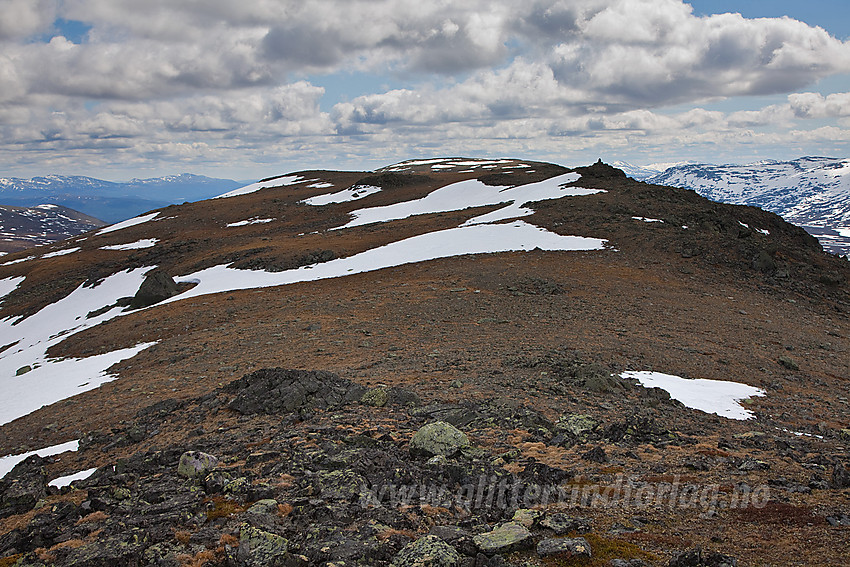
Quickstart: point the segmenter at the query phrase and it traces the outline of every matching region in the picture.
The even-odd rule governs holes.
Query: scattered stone
[[[471,534],[465,530],[456,526],[435,526],[430,529],[429,535],[433,535],[448,543],[464,556],[475,557],[478,551]]]
[[[589,531],[590,527],[588,522],[582,519],[576,519],[562,513],[555,513],[545,517],[540,523],[542,527],[547,528],[553,531],[558,535],[563,535],[573,531]]]
[[[460,560],[460,556],[454,547],[446,543],[435,535],[426,535],[407,545],[394,557],[392,563],[392,567],[455,567]]]
[[[511,521],[518,523],[528,528],[532,528],[537,521],[543,516],[543,513],[538,510],[528,509],[519,509],[514,514]]]
[[[257,515],[273,515],[277,514],[279,502],[274,499],[263,499],[254,503],[247,511],[248,514]]]
[[[716,552],[712,552],[704,553],[700,546],[693,549],[679,553],[670,560],[668,567],[737,567],[737,560],[729,556]]]
[[[601,446],[597,446],[582,454],[581,457],[584,460],[597,463],[604,463],[608,462],[608,458],[606,452]]]
[[[177,294],[178,290],[177,285],[171,277],[163,271],[157,269],[148,273],[146,277],[130,303],[129,309],[138,309],[150,306],[165,300]]]
[[[530,546],[532,541],[532,533],[524,526],[515,522],[510,522],[500,526],[489,532],[477,535],[473,538],[475,543],[481,552],[488,555],[499,554],[524,548]]]
[[[248,524],[242,524],[240,531],[239,544],[237,557],[248,567],[285,567],[288,554],[288,543],[286,539],[278,535],[259,529],[255,528]]]
[[[389,394],[387,388],[379,387],[368,390],[364,393],[360,400],[363,404],[376,407],[383,407],[389,402]]]
[[[764,461],[753,459],[745,459],[738,467],[738,469],[746,472],[760,470],[770,470],[770,464]]]
[[[32,371],[32,367],[30,365],[26,365],[17,369],[15,374],[16,376],[20,376]]]
[[[470,447],[469,439],[464,433],[446,422],[438,421],[424,426],[418,430],[410,440],[409,449],[411,455],[431,457],[438,455],[442,455],[446,457],[453,457],[463,450]]]
[[[583,538],[548,538],[540,541],[537,546],[537,554],[542,557],[561,554],[565,554],[569,557],[591,557],[591,548],[587,541]]]
[[[783,355],[778,358],[778,363],[785,368],[789,370],[796,371],[800,370],[798,363],[791,358],[785,355]]]
[[[834,527],[841,526],[850,526],[850,515],[843,513],[837,513],[832,515],[826,516],[826,519],[829,524]]]
[[[832,475],[832,483],[834,487],[841,489],[850,487],[850,468],[842,462],[838,462],[834,467]]]
[[[412,390],[401,387],[393,386],[388,389],[388,403],[392,405],[411,406],[417,406],[421,405],[421,398]]]
[[[177,474],[187,478],[204,478],[217,466],[218,460],[215,456],[199,451],[187,451],[181,455],[178,465]]]

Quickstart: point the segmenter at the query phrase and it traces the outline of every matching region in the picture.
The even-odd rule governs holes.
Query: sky
[[[407,159],[447,156],[536,159],[575,167],[601,159],[644,164],[678,162],[737,163],[815,155],[850,157],[850,13],[844,0],[693,0],[173,0],[0,0],[0,176],[87,175],[116,181],[186,172],[246,180],[310,168],[370,170]]]

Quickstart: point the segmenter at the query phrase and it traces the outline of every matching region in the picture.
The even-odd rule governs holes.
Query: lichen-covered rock
[[[392,563],[392,567],[453,567],[457,565],[460,559],[458,552],[453,547],[434,535],[429,535],[418,539],[404,547],[394,558]]]
[[[570,557],[591,557],[591,548],[587,541],[583,538],[548,538],[540,541],[537,546],[537,554],[542,557],[546,557],[552,555],[565,554]]]
[[[286,563],[288,553],[288,541],[281,536],[253,527],[248,524],[242,524],[240,531],[239,545],[237,558],[248,567],[283,567]]]
[[[568,416],[557,424],[557,429],[567,434],[573,438],[582,439],[586,439],[589,433],[593,431],[600,423],[590,416],[582,414],[573,414]]]
[[[543,516],[543,513],[538,510],[528,509],[517,509],[512,518],[512,521],[523,525],[528,528],[533,527],[536,522]]]
[[[389,394],[387,388],[378,387],[366,391],[361,398],[361,403],[371,406],[378,407],[383,407],[389,402]]]
[[[416,432],[409,443],[409,450],[412,455],[430,457],[441,455],[448,457],[453,457],[463,450],[470,447],[469,439],[464,433],[446,422],[439,421],[425,425]]]
[[[359,499],[362,492],[366,490],[366,482],[364,478],[352,470],[341,470],[339,471],[324,471],[319,474],[318,480],[321,496],[326,499],[333,500],[342,500],[351,501]]]
[[[273,499],[264,499],[256,502],[248,508],[247,513],[254,515],[272,515],[277,514],[279,502]]]
[[[12,515],[26,512],[33,509],[38,501],[46,494],[47,475],[44,468],[45,460],[37,455],[32,455],[15,466],[0,482],[0,518],[4,518]]]
[[[178,475],[188,478],[204,478],[217,466],[218,460],[215,456],[199,451],[187,451],[181,455],[178,465]]]
[[[526,527],[518,523],[510,522],[500,526],[489,532],[477,535],[473,539],[479,550],[483,553],[489,555],[507,553],[507,552],[528,547],[532,541],[532,534]]]

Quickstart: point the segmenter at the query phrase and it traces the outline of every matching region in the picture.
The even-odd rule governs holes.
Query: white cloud
[[[297,3],[272,0],[63,0],[0,0],[4,13],[0,28],[0,164],[108,162],[115,151],[125,163],[172,159],[180,163],[211,161],[229,155],[261,163],[305,151],[328,155],[377,156],[415,148],[441,154],[448,148],[544,152],[564,145],[566,136],[581,136],[586,144],[607,144],[614,149],[653,142],[639,137],[669,135],[671,140],[715,144],[767,135],[779,140],[791,129],[806,130],[805,120],[850,117],[850,95],[807,92],[789,95],[788,103],[723,113],[700,109],[708,100],[755,95],[796,93],[827,77],[850,72],[850,42],[842,42],[821,29],[790,19],[746,19],[735,13],[698,18],[683,0],[466,0],[305,0]],[[392,75],[403,88],[359,87],[352,98],[318,86],[324,74],[348,72],[356,84],[361,71],[377,77]],[[58,36],[47,43],[33,39],[53,30],[55,18],[80,21],[92,27],[81,45]],[[663,110],[675,104],[694,108],[674,114]]]
[[[836,93],[825,96],[818,93],[809,92],[789,95],[790,107],[795,116],[802,118],[826,118],[845,117],[850,116],[850,93]]]
[[[4,40],[25,38],[34,34],[47,31],[55,19],[57,11],[57,0],[0,0],[0,13],[2,17],[0,21],[0,41]]]

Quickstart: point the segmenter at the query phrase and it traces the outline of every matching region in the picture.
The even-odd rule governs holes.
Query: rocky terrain
[[[691,191],[638,182],[601,163],[575,169],[521,160],[436,159],[402,163],[373,172],[306,171],[273,178],[220,198],[177,206],[46,248],[44,254],[0,267],[4,326],[1,386],[7,392],[0,455],[17,455],[76,440],[75,450],[24,458],[0,481],[0,565],[397,565],[592,565],[597,566],[845,565],[850,541],[850,302],[848,261],[825,252],[812,236],[763,209],[712,202]],[[750,385],[764,393],[740,401],[752,419],[731,419],[689,407],[661,388],[645,388],[627,372],[648,372]],[[25,402],[38,383],[55,385],[62,375],[74,381],[69,394]],[[493,227],[527,239],[528,245],[503,244]],[[536,199],[513,197],[524,188],[541,188]],[[78,369],[125,349],[96,370]],[[497,254],[471,242],[480,233]],[[429,260],[410,245],[425,242]]]

